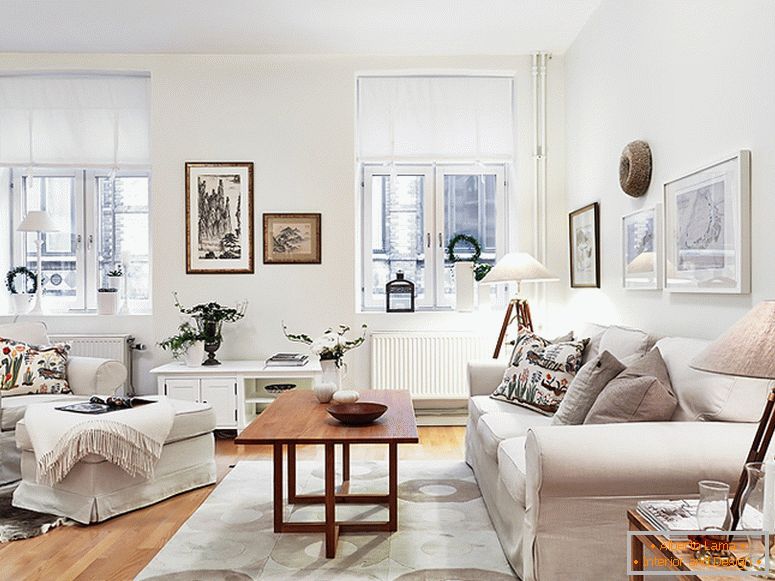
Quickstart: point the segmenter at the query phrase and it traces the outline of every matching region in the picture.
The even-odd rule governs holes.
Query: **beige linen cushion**
[[[583,366],[572,381],[566,394],[552,420],[552,425],[575,425],[582,424],[599,395],[606,385],[627,368],[606,350]]]
[[[654,349],[621,373],[604,388],[593,405],[584,421],[585,424],[619,423],[626,422],[666,421],[670,420],[678,403],[672,390],[668,373],[659,351]]]
[[[598,346],[599,352],[608,351],[624,364],[629,365],[637,361],[649,351],[653,347],[655,342],[653,337],[644,331],[637,329],[619,326],[610,326],[603,333]]]

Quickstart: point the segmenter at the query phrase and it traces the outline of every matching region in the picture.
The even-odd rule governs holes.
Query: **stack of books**
[[[298,353],[277,353],[266,360],[266,367],[300,367],[305,365],[309,359],[309,355]]]

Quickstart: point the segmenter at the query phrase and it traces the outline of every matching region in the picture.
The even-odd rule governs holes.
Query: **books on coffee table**
[[[308,355],[300,353],[276,353],[276,354],[267,359],[265,363],[266,367],[300,367],[305,365],[309,359]]]
[[[699,501],[695,499],[684,499],[682,500],[645,500],[637,503],[637,512],[657,530],[666,531],[693,531],[698,530],[698,524],[696,516],[697,506]]]

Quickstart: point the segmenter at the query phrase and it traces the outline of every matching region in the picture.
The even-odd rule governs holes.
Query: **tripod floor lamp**
[[[482,280],[481,284],[516,283],[517,289],[516,295],[509,301],[492,358],[497,359],[500,354],[509,327],[513,321],[517,321],[518,326],[533,330],[532,318],[527,300],[519,297],[521,282],[552,282],[558,280],[546,267],[529,254],[520,252],[505,254]]]
[[[745,463],[764,461],[775,429],[775,301],[769,300],[758,304],[746,315],[696,357],[691,363],[691,367],[697,370],[726,375],[772,380],[761,418]],[[747,473],[744,465],[731,508],[733,521],[731,529],[735,529],[740,519],[742,495],[747,483]]]

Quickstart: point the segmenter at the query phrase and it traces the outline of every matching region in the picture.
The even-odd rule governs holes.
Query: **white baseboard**
[[[441,415],[437,414],[429,415],[422,413],[416,416],[416,421],[418,426],[465,426],[467,421],[467,415],[453,414],[447,414]]]

